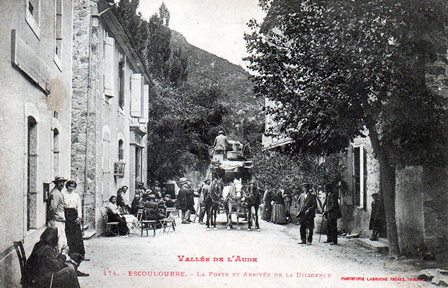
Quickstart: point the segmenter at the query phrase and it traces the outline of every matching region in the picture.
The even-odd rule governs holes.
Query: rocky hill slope
[[[253,85],[249,78],[249,73],[241,67],[215,55],[190,44],[183,35],[175,31],[172,31],[171,42],[172,47],[181,49],[184,54],[188,56],[188,83],[198,87],[207,83],[216,85],[225,93],[224,99],[221,100],[230,112],[229,116],[226,122],[226,128],[231,136],[248,138],[248,133],[254,134],[251,138],[257,135],[261,137],[262,128],[264,119],[262,109],[263,99],[255,99],[252,89]],[[251,131],[247,131],[248,127],[252,127]]]

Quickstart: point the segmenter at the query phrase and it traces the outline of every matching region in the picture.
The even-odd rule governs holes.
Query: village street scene
[[[3,91],[0,100],[0,194],[4,203],[0,210],[0,287],[56,288],[107,287],[448,287],[448,29],[448,3],[443,0],[201,0],[0,0],[0,83]]]

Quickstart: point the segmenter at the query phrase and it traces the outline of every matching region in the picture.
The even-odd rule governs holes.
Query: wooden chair
[[[169,232],[171,228],[175,231],[175,228],[176,224],[175,219],[173,215],[174,212],[177,213],[177,209],[173,207],[174,208],[166,208],[165,213],[165,218],[159,221],[161,223],[163,228],[163,232],[167,232]],[[168,230],[166,231],[166,228],[168,228]]]
[[[167,207],[166,210],[166,215],[174,216],[174,213],[178,218],[179,216],[179,210],[178,212],[177,208],[173,207]]]
[[[23,247],[23,245],[21,241],[14,241],[13,243],[17,254],[20,266],[21,276],[20,285],[21,283],[22,287],[23,288],[29,287],[24,283],[24,269],[27,258],[26,257],[25,251]]]
[[[146,235],[148,236],[148,230],[153,229],[153,235],[155,238],[156,234],[157,220],[145,220],[143,219],[143,215],[144,209],[138,209],[137,214],[138,225],[139,225],[141,232],[141,238],[143,235],[143,231],[146,231]]]
[[[113,235],[117,236],[119,235],[119,231],[118,226],[119,222],[109,222],[107,213],[107,209],[106,207],[102,207],[101,209],[101,213],[103,220],[105,224],[105,233],[110,233]],[[114,232],[114,231],[114,226],[116,230],[116,232]]]

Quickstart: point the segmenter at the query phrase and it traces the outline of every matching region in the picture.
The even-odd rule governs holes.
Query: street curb
[[[381,239],[377,241],[372,241],[368,238],[355,238],[354,240],[356,244],[357,244],[365,248],[372,250],[376,252],[383,253],[387,254],[389,249],[387,240]]]
[[[83,240],[88,240],[92,238],[96,235],[96,231],[84,231],[83,236]]]

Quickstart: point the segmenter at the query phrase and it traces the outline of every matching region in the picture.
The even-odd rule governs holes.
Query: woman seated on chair
[[[116,204],[117,200],[117,196],[112,196],[109,198],[109,202],[106,207],[107,209],[108,222],[118,222],[118,231],[120,235],[127,235],[129,232],[126,221],[126,218],[121,215],[119,210]]]
[[[58,230],[54,227],[47,227],[40,237],[40,241],[36,243],[31,254],[24,267],[24,282],[27,287],[38,288],[42,287],[63,288],[79,288],[80,286],[77,278],[76,269],[77,263],[71,260],[73,262],[66,262],[67,258],[67,248],[64,247],[60,254],[58,251]]]

